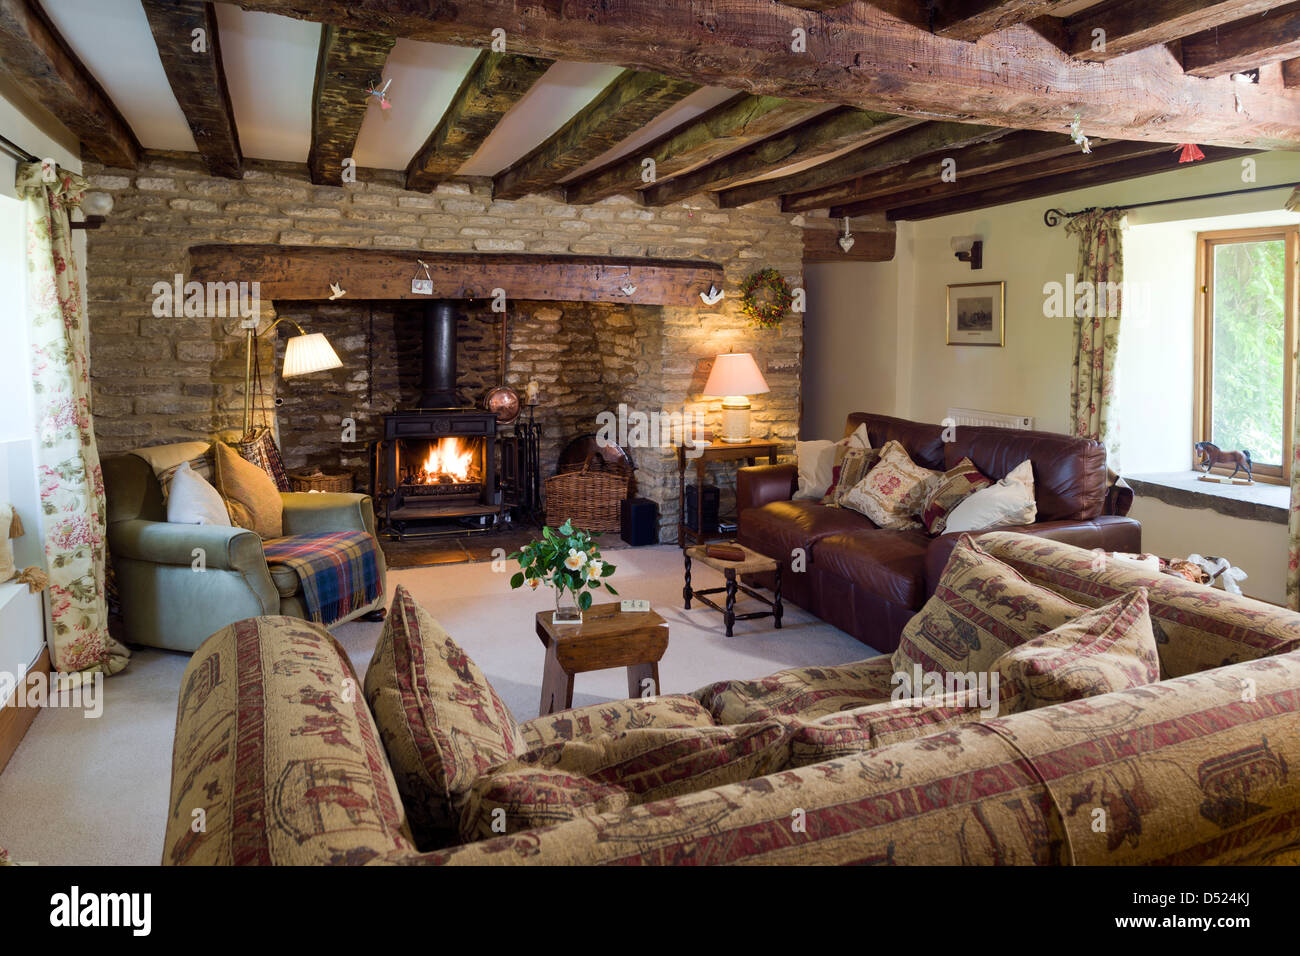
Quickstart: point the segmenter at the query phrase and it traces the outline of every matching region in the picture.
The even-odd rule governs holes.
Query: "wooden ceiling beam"
[[[915,160],[919,157],[1001,138],[1012,131],[998,127],[987,127],[958,123],[930,122],[912,128],[803,171],[788,175],[729,188],[716,193],[721,208],[731,208],[787,194],[816,189]]]
[[[785,5],[805,10],[820,11],[835,9],[847,5],[855,0],[779,0]]]
[[[959,183],[976,175],[1007,168],[1020,168],[1035,162],[1081,151],[1068,135],[1027,131],[1011,133],[987,143],[980,143],[948,152],[945,157],[934,155],[825,186],[782,196],[782,210],[789,212],[801,212],[862,201],[874,197],[935,185],[952,186],[956,183],[943,183],[941,158],[951,158],[955,164],[953,170]]]
[[[1267,12],[1292,0],[1113,0],[1065,18],[1064,25],[1068,40],[1065,50],[1081,60],[1103,61],[1150,46],[1166,43],[1219,27],[1244,17]]]
[[[1281,64],[1281,74],[1284,88],[1289,89],[1300,89],[1300,58],[1283,61]]]
[[[932,27],[935,34],[942,37],[968,41],[974,41],[990,34],[1052,13],[1054,8],[1064,5],[1069,0],[935,0],[930,6]]]
[[[582,110],[543,143],[494,177],[494,197],[510,199],[556,186],[560,180],[618,145],[679,101],[699,88],[697,83],[665,77],[661,74],[628,70],[622,73]]]
[[[640,149],[565,184],[566,201],[579,204],[595,202],[617,193],[634,191],[648,185],[643,178],[646,159],[653,159],[656,182],[776,133],[825,110],[823,104],[785,100],[775,97],[740,94],[715,107],[696,119],[672,130]]]
[[[474,63],[433,133],[408,164],[406,189],[430,190],[440,182],[454,175],[475,152],[504,116],[547,70],[551,64],[549,60],[530,56],[483,51]]]
[[[72,132],[99,161],[109,166],[135,168],[142,148],[133,132],[108,95],[73,52],[37,4],[29,0],[0,0],[0,66],[28,95]]]
[[[802,10],[764,0],[606,0],[600,3],[520,3],[516,0],[477,0],[473,3],[416,4],[408,0],[314,0],[238,0],[241,8],[395,34],[415,40],[475,46],[497,28],[506,31],[512,50],[534,56],[609,64],[664,73],[707,85],[742,87],[751,93],[989,125],[1063,133],[1082,114],[1090,137],[1224,145],[1268,149],[1300,149],[1300,114],[1293,95],[1230,87],[1187,76],[1165,46],[1145,49],[1100,66],[1073,59],[1027,24],[1012,26],[972,44],[939,35],[871,2],[855,2],[829,13]],[[792,49],[791,36],[795,28],[807,29],[807,50]]]
[[[374,84],[381,84],[387,60],[397,38],[387,34],[342,28],[326,24],[322,30],[311,106],[312,128],[307,164],[311,180],[314,184],[341,185],[344,161],[352,156],[362,123],[371,104],[371,97],[364,92]]]
[[[1267,64],[1300,56],[1300,1],[1187,37],[1180,42],[1182,63],[1186,73],[1199,77],[1212,77],[1250,70]]]
[[[1174,151],[1169,146],[1142,142],[1103,141],[1094,144],[1092,153],[1084,155],[1077,146],[1071,152],[1001,169],[982,171],[975,175],[961,176],[952,184],[933,181],[928,184],[898,189],[830,206],[830,215],[834,217],[872,215],[903,206],[908,206],[980,192],[995,187],[1016,185],[1051,176],[1059,177],[1099,165],[1161,154],[1172,156]]]
[[[977,190],[958,196],[891,208],[886,213],[891,221],[928,219],[968,211],[1071,192],[1089,187],[1114,183],[1176,170],[1180,168],[1172,151],[1163,151],[1116,162],[1108,160],[1106,149],[1096,153],[1096,163],[1088,168],[1028,181]],[[1258,151],[1205,146],[1205,162],[1248,156]]]
[[[192,133],[196,147],[209,173],[214,176],[237,179],[242,177],[242,153],[222,61],[217,19],[212,5],[201,0],[141,0],[170,87]],[[197,51],[194,30],[202,30],[205,41]]]
[[[644,204],[652,206],[666,205],[707,190],[717,190],[791,165],[825,156],[854,145],[865,145],[919,124],[922,120],[845,107],[838,107],[776,135],[751,144],[710,163],[647,188],[640,194]]]
[[[839,243],[842,234],[837,229],[823,226],[806,226],[802,229],[803,241],[802,262],[811,263],[854,261],[879,262],[892,260],[895,254],[896,240],[896,225],[888,222],[888,228],[865,228],[854,225],[851,230],[854,240],[849,250],[845,251]]]

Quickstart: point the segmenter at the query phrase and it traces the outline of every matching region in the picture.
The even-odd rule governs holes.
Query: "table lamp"
[[[286,379],[342,366],[342,362],[323,334],[319,333],[306,333],[300,325],[291,319],[282,316],[259,334],[254,327],[246,329],[247,346],[243,429],[246,437],[252,432],[252,409],[255,343],[256,338],[268,334],[282,322],[287,321],[297,329],[298,335],[289,338],[286,343],[281,376]]]
[[[719,440],[725,443],[742,444],[750,442],[750,418],[751,406],[747,396],[765,393],[770,391],[751,353],[725,353],[717,356],[704,389],[704,397],[722,397],[723,424]]]

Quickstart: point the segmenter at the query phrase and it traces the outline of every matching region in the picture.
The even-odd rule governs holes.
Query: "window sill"
[[[1217,484],[1198,480],[1199,472],[1183,471],[1122,476],[1138,497],[1150,497],[1176,507],[1209,509],[1231,517],[1285,524],[1289,519],[1290,487],[1257,482],[1253,485]]]

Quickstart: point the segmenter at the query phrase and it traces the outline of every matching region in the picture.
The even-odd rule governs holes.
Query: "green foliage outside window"
[[[1224,243],[1213,248],[1213,368],[1211,440],[1223,450],[1249,450],[1255,463],[1278,465],[1282,463],[1285,350],[1285,241],[1279,240]]]

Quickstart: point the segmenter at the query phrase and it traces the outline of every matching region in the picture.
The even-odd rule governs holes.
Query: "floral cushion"
[[[1003,681],[1013,682],[1021,689],[1016,709],[1027,710],[1158,682],[1159,664],[1145,588],[1138,588],[1123,597],[1087,612],[1039,637],[1012,648],[993,664]]]
[[[519,725],[520,736],[526,749],[535,750],[552,743],[603,734],[608,735],[635,729],[667,729],[714,726],[714,722],[709,712],[698,700],[688,695],[665,695],[646,698],[635,698],[575,708],[541,716]]]
[[[985,553],[969,535],[962,534],[936,586],[934,594],[904,628],[892,660],[896,671],[910,672],[916,664],[925,672],[987,672],[999,657],[1012,648],[1033,639],[1084,613],[1088,609],[1047,589],[1030,583],[1013,569]]]
[[[469,791],[461,817],[461,838],[466,842],[522,831],[763,776],[786,766],[788,759],[787,729],[778,721],[723,727],[630,730],[622,733],[551,743],[492,769],[478,779]]]
[[[922,507],[921,520],[928,534],[936,536],[944,532],[949,514],[962,501],[975,492],[992,484],[992,480],[980,473],[969,458],[963,458],[955,467],[944,473],[934,486]]]
[[[524,749],[515,720],[477,666],[437,622],[399,585],[365,678],[364,691],[380,731],[418,845],[425,849],[454,842],[461,806],[474,781],[491,767],[504,763]]]
[[[891,530],[911,530],[923,527],[917,517],[931,490],[940,478],[940,473],[916,465],[899,442],[891,441],[881,450],[880,461],[854,486],[840,500],[840,505],[863,514],[880,528]]]

